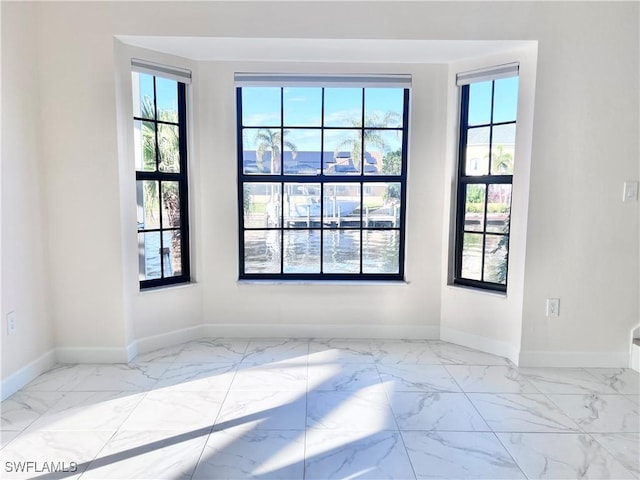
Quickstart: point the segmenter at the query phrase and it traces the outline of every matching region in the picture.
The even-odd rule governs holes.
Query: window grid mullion
[[[460,178],[460,183],[465,185],[470,184],[483,184],[487,183],[492,184],[512,184],[512,175],[484,175],[482,176],[468,176]]]
[[[136,180],[152,180],[169,181],[180,182],[186,180],[186,174],[181,173],[169,172],[154,172],[136,171]]]
[[[280,179],[284,174],[284,88],[280,88],[280,124],[279,128],[280,134],[280,149],[279,162],[280,164],[279,173]],[[280,183],[281,190],[280,191],[281,216],[280,245],[280,273],[284,275],[284,239],[285,233],[284,226],[284,189],[285,183],[282,179]],[[273,159],[273,155],[276,153],[272,151],[271,153],[272,157],[272,164],[276,165]],[[272,175],[276,173],[271,171]]]
[[[365,229],[364,219],[364,174],[365,129],[365,90],[363,87],[362,92],[361,130],[360,135],[360,157],[359,161],[360,167],[360,226],[359,233],[360,239],[359,258],[360,274],[364,274],[363,263],[364,257],[363,253],[364,245],[364,227]]]
[[[481,280],[484,281],[484,273],[486,244],[487,226],[488,218],[487,214],[488,212],[488,208],[489,194],[488,196],[489,185],[485,184],[484,198],[483,221],[483,232],[482,230],[483,238],[483,242],[481,254],[482,258],[481,275]]]
[[[293,125],[287,125],[287,128],[299,130],[317,130],[321,129],[338,130],[357,130],[361,128],[356,126],[325,126]],[[281,125],[265,124],[258,126],[254,125],[244,126],[240,127],[243,129],[279,129]],[[376,126],[372,129],[386,131],[403,131],[403,127],[390,127]],[[145,121],[154,121],[140,117],[134,117],[135,119]],[[513,122],[503,122],[499,123],[495,123],[497,127],[503,124],[515,123]],[[159,123],[165,123],[173,125],[178,125],[171,122],[165,121],[159,121]],[[470,128],[477,128],[474,126]]]
[[[253,183],[266,183],[283,181],[294,183],[316,183],[320,182],[333,183],[355,183],[359,182],[370,183],[379,183],[398,182],[402,183],[405,179],[404,175],[368,175],[360,177],[356,175],[302,175],[298,176],[289,174],[287,175],[255,175],[239,174],[239,177],[242,182]],[[166,175],[179,175],[177,174],[163,174]],[[480,177],[467,177],[471,179]],[[495,183],[504,183],[500,181]]]
[[[513,124],[515,124],[518,122],[514,121],[509,120],[511,121],[494,122],[496,123],[492,122],[487,123],[470,125],[468,126],[468,130],[472,130],[477,129],[484,128],[492,126],[496,127],[501,126]]]
[[[280,207],[281,212],[280,233],[280,274],[284,274],[284,238],[285,234],[284,213],[284,187],[285,183],[281,181],[281,209]]]
[[[133,119],[137,121],[140,121],[150,123],[154,123],[155,125],[159,124],[179,127],[181,125],[178,123],[172,122],[164,120],[156,119],[157,118],[152,119],[144,118],[145,117],[134,116]]]
[[[365,139],[365,92],[366,88],[362,88],[362,102],[360,134],[360,157],[359,161],[360,169],[360,177],[364,177],[364,163]],[[361,203],[361,215],[363,206]]]
[[[485,281],[485,273],[486,251],[488,213],[489,189],[489,184],[485,184],[483,218],[483,228],[481,258],[481,276],[480,274],[481,281]],[[492,174],[493,136],[494,99],[495,89],[495,81],[492,81],[491,86],[490,120],[489,131],[489,153],[487,170],[489,174],[489,178]]]
[[[364,230],[365,228],[363,215],[364,207],[364,183],[360,181],[360,227],[359,231],[360,237],[359,262],[360,264],[360,274],[363,274],[363,263],[364,257],[363,253],[364,245]]]
[[[324,217],[324,196],[325,182],[321,180],[320,185],[320,239],[320,275],[324,274]],[[320,146],[320,173],[323,178],[324,176],[324,109],[325,89],[321,88],[321,118],[320,125],[321,123]]]
[[[279,164],[280,162],[279,170],[279,174],[282,175],[284,174],[284,142],[285,144],[284,135],[284,103],[283,99],[284,93],[284,88],[280,88],[280,116],[281,120],[280,131],[280,147]]]
[[[159,234],[160,240],[159,244],[160,268],[160,278],[165,279],[164,256],[164,244],[162,206],[162,196],[161,192],[162,188],[162,182],[159,177],[156,181],[157,189],[158,210],[160,230]],[[159,113],[157,103],[157,80],[154,75],[153,80],[154,108],[155,132],[155,140],[156,172],[160,173],[159,164],[160,166],[160,147],[158,125]]]
[[[493,134],[494,126],[493,122],[494,112],[494,105],[495,85],[495,81],[492,81],[491,99],[490,114],[489,149],[489,154],[488,169],[489,175],[493,174],[492,164],[493,148]]]

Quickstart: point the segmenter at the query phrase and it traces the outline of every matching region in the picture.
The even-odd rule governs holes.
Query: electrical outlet
[[[7,313],[7,335],[12,335],[16,333],[17,327],[17,320],[15,311],[14,311]]]
[[[638,201],[638,197],[639,181],[624,181],[623,200],[625,202],[629,202]]]
[[[546,302],[546,316],[549,317],[559,317],[559,304],[560,300],[557,298],[548,298]]]

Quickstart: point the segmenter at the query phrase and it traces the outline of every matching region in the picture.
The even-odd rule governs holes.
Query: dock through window
[[[408,114],[410,77],[399,75],[363,77],[236,74],[237,100],[239,239],[239,270],[241,279],[403,280],[404,276],[404,252]]]
[[[518,64],[510,64],[492,68],[458,75],[457,81],[461,89],[460,129],[459,144],[454,279],[455,284],[505,292],[507,286],[512,187],[515,157],[516,122],[518,97]]]
[[[186,84],[190,82],[191,72],[132,59],[134,146],[135,154],[139,274],[140,288],[146,288],[186,282],[190,281],[187,172]]]

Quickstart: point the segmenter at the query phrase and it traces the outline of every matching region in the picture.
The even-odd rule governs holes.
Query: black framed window
[[[276,84],[263,86],[238,86],[237,91],[239,242],[239,275],[241,279],[403,280],[404,276],[404,253],[409,89],[400,87],[281,86]]]
[[[486,71],[482,80],[461,85],[461,96],[456,225],[454,284],[506,292],[508,273],[509,239],[511,215],[511,203],[514,163],[518,89],[517,65],[511,73],[503,74],[504,78],[486,79]]]
[[[187,156],[186,105],[186,84],[174,79],[134,70],[133,75],[133,112],[136,179],[139,280],[141,289],[190,281],[188,205]]]

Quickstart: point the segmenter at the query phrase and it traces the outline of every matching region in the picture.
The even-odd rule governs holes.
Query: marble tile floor
[[[0,470],[1,478],[122,479],[372,479],[475,478],[498,479],[640,478],[639,374],[629,369],[581,368],[517,368],[506,359],[440,341],[205,338],[138,356],[130,365],[58,365],[1,403]]]

